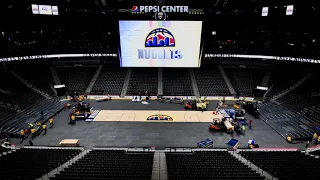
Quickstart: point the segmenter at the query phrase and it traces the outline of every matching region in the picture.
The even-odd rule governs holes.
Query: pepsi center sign
[[[120,45],[119,58],[121,67],[200,67],[200,50],[202,26],[202,21],[119,21],[120,39]]]
[[[175,12],[179,12],[188,13],[189,11],[189,10],[188,6],[133,6],[132,8],[132,12],[137,13],[147,13],[151,12],[156,13],[161,12],[168,13]]]

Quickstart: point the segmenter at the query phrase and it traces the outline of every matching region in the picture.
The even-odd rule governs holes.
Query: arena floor
[[[185,111],[184,105],[161,103],[157,101],[152,101],[147,105],[140,103],[133,102],[129,100],[111,100],[113,101],[101,102],[90,101],[91,105],[94,109],[105,110],[125,110],[138,112],[143,110],[144,114],[140,114],[139,117],[145,117],[149,113],[163,111],[174,118],[172,122],[150,122],[145,119],[141,120],[143,122],[135,121],[128,122],[122,121],[113,121],[111,120],[87,122],[83,121],[77,121],[75,125],[68,125],[68,121],[67,117],[71,110],[63,111],[54,118],[54,127],[48,130],[47,134],[36,137],[33,141],[34,145],[58,146],[60,141],[64,139],[79,139],[80,145],[90,148],[94,146],[121,147],[156,147],[156,149],[162,149],[165,147],[196,147],[196,143],[207,138],[212,139],[216,148],[225,148],[225,144],[230,138],[234,138],[240,140],[240,148],[246,148],[248,140],[252,139],[263,148],[303,148],[305,144],[288,144],[285,140],[266,124],[262,120],[256,119],[249,115],[246,115],[248,119],[253,119],[252,129],[247,128],[244,136],[236,133],[232,135],[221,132],[215,133],[208,130],[209,122],[175,122],[175,118],[174,111]],[[19,146],[28,145],[29,139],[20,144],[20,139],[11,139],[11,142]],[[208,110],[213,111],[217,102],[211,100]],[[110,119],[115,120],[119,118],[114,117]],[[193,111],[191,113],[202,113]],[[203,112],[207,114],[211,112]]]

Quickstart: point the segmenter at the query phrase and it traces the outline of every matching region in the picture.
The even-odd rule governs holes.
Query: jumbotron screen
[[[202,21],[119,21],[120,39],[120,48],[119,55],[121,67],[200,67],[200,50],[202,26]]]

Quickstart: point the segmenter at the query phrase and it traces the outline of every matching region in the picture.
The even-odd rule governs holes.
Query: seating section
[[[158,87],[158,68],[133,68],[127,92],[127,95],[135,95],[139,93],[145,93],[147,90],[150,95],[157,95]]]
[[[193,153],[166,153],[166,159],[167,163],[168,175],[169,180],[193,180],[197,179],[201,180],[218,179],[230,179],[239,180],[244,179],[263,180],[266,178],[261,176],[243,163],[239,161],[228,152],[226,151],[196,151]]]
[[[47,99],[42,96],[31,89],[27,87],[5,69],[0,69],[0,75],[3,77],[7,77],[2,79],[2,83],[0,85],[0,106],[4,110],[0,113],[4,115],[0,117],[0,127],[6,125],[2,130],[10,134],[19,134],[19,131],[28,127],[27,123],[33,123],[37,121],[41,122],[58,111],[63,108],[63,103],[55,99]],[[41,117],[41,111],[43,112],[44,118]]]
[[[270,82],[269,87],[273,86],[272,87],[265,98],[269,99],[288,89],[291,86],[296,83],[299,79],[303,78],[306,74],[306,73],[297,67],[295,66],[289,66],[288,64],[285,66],[281,66],[271,71],[273,71],[271,77],[269,81]],[[284,70],[285,68],[285,72]]]
[[[285,137],[289,135],[294,138],[299,139],[309,140],[312,136],[315,131],[315,127],[320,123],[320,103],[319,99],[320,87],[313,85],[318,81],[319,75],[313,75],[307,80],[295,89],[284,95],[276,100],[282,104],[268,103],[263,104],[260,108],[260,118],[268,123],[281,134]]]
[[[50,178],[52,180],[71,180],[88,179],[103,180],[107,179],[114,180],[150,180],[152,175],[153,159],[154,153],[128,153],[123,150],[93,150],[82,158],[67,168],[66,168],[54,177]]]
[[[308,79],[298,87],[292,91],[279,98],[277,101],[281,103],[284,106],[302,114],[306,116],[306,119],[308,119],[312,125],[315,123],[320,124],[320,98],[319,94],[320,92],[320,88],[319,86],[315,86],[315,83],[318,82],[320,76],[316,74],[315,74]]]
[[[265,103],[259,106],[260,114],[260,118],[268,124],[285,139],[289,136],[296,140],[310,140],[314,132],[314,128],[313,127],[305,116],[305,115],[296,112],[284,106],[274,103],[269,102],[271,103]]]
[[[193,69],[197,84],[199,91],[201,96],[227,96],[231,95],[231,94],[222,76],[218,67],[210,67],[208,68],[204,67],[200,69]]]
[[[320,150],[317,150],[315,151],[309,153],[316,156],[320,156]]]
[[[22,62],[16,63],[12,65],[11,64],[13,72],[14,71],[25,80],[29,83],[36,87],[36,88],[45,92],[49,94],[50,95],[55,96],[52,86],[53,88],[54,84],[49,67],[45,64],[38,61],[32,62],[34,61],[28,61],[26,62]]]
[[[163,95],[172,96],[191,96],[194,94],[193,91],[191,79],[189,69],[183,68],[164,68],[163,71]]]
[[[243,96],[252,96],[252,94],[254,87],[259,86],[260,86],[266,73],[264,69],[256,68],[224,68],[225,71],[234,89],[238,95]]]
[[[270,174],[282,180],[318,179],[319,177],[320,165],[320,161],[310,156],[304,154],[299,151],[241,151],[240,154],[251,162]]]
[[[12,150],[11,148],[7,148],[0,146],[0,155],[5,152],[8,152]]]
[[[96,93],[103,94],[116,95],[120,95],[122,90],[123,86],[126,76],[127,72],[127,68],[112,67],[108,67],[105,65],[104,65],[93,87],[92,91],[95,95]]]
[[[3,180],[29,179],[36,179],[51,171],[71,159],[75,156],[80,153],[81,149],[69,149],[71,148],[65,149],[35,149],[23,148],[21,149],[17,149],[16,152],[9,153],[6,155],[0,157],[0,179]]]
[[[90,83],[97,68],[95,67],[60,67],[56,68],[57,73],[62,84],[66,84],[67,86],[67,91],[74,91],[81,92],[85,92],[89,84]]]

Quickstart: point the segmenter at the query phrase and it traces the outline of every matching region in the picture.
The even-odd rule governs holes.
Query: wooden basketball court
[[[215,118],[220,118],[223,116],[221,115],[216,115],[211,111],[203,111],[205,112],[197,111],[156,111],[152,110],[148,111],[142,111],[122,110],[101,110],[98,115],[94,118],[94,121],[109,121],[138,122],[211,122]],[[153,116],[164,117],[169,117],[173,119],[171,120],[148,120],[149,117],[155,117]]]

